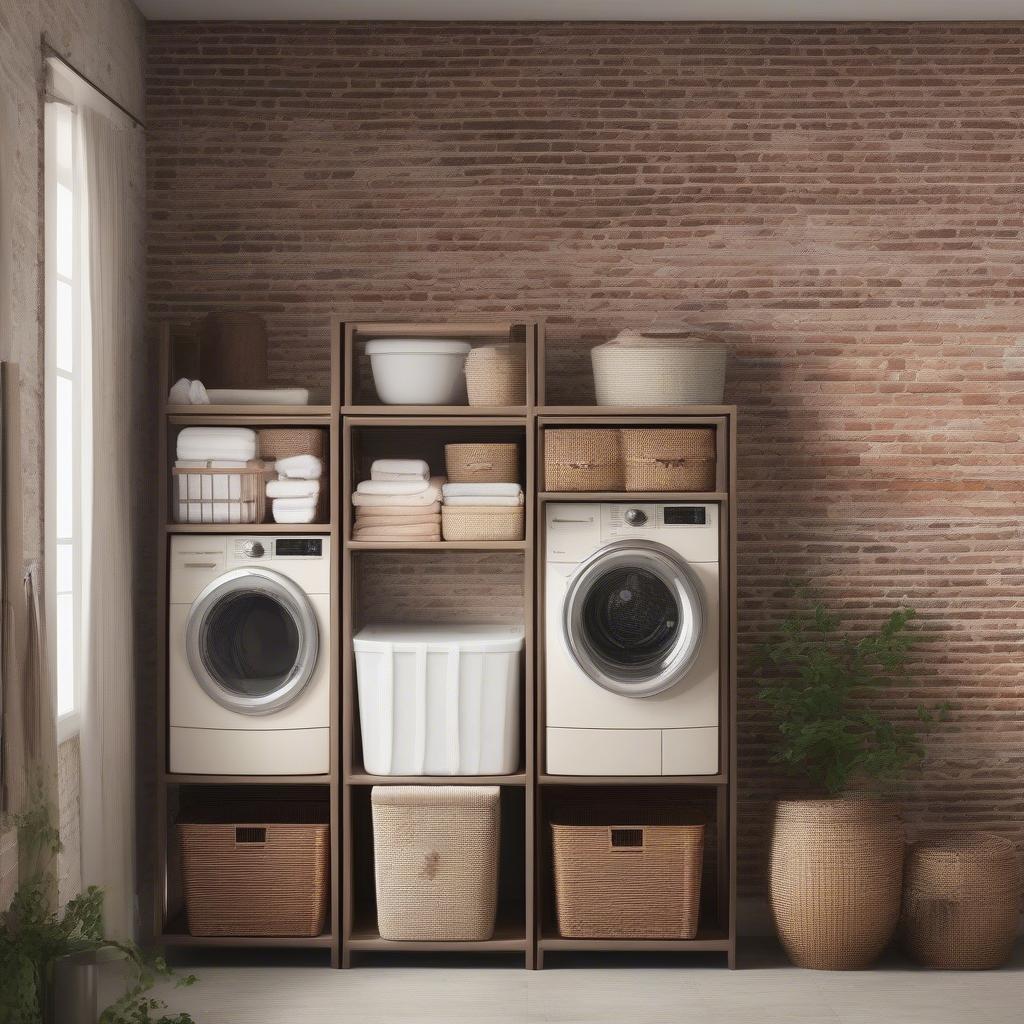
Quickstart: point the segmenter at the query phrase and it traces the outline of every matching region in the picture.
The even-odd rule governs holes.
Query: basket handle
[[[466,467],[467,471],[483,471],[492,470],[494,466],[493,462],[487,461],[489,462],[475,462],[467,463]]]
[[[267,829],[263,827],[245,826],[235,827],[235,845],[265,845]]]
[[[611,826],[609,830],[609,849],[613,852],[644,852],[646,838],[646,828],[636,826]]]

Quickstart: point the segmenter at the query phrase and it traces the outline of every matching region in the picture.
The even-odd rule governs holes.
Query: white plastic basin
[[[472,347],[468,342],[451,339],[394,338],[368,341],[365,350],[370,359],[375,387],[381,403],[396,405],[454,405],[466,403],[464,367],[466,356]]]

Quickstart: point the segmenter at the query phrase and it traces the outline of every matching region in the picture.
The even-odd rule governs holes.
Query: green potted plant
[[[126,981],[124,993],[99,1015],[97,1024],[195,1024],[188,1014],[164,1015],[165,1004],[151,994],[157,980],[176,977],[162,958],[145,955],[134,943],[108,940],[103,937],[103,892],[92,886],[68,902],[60,912],[51,909],[56,888],[55,858],[61,847],[48,807],[40,804],[6,824],[17,828],[22,863],[37,864],[36,870],[21,880],[9,907],[0,916],[0,1024],[63,1024],[72,1018],[97,1020],[94,1008],[66,1005],[74,967],[116,957],[124,963]],[[196,979],[190,976],[175,978],[178,985],[191,985]]]
[[[894,786],[925,758],[921,732],[947,712],[945,707],[917,709],[917,727],[895,722],[878,711],[871,701],[909,678],[908,659],[921,634],[909,628],[916,614],[912,609],[894,610],[876,631],[854,636],[842,631],[840,618],[796,587],[797,607],[763,648],[754,669],[762,684],[758,696],[772,712],[775,728],[773,760],[808,783],[813,798],[778,802],[771,843],[769,900],[775,924],[785,950],[795,965],[820,969],[860,969],[874,961],[890,941],[899,919],[904,843],[903,828],[891,797]]]

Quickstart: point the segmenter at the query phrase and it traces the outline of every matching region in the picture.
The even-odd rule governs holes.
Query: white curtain
[[[80,105],[77,115],[81,196],[86,197],[83,209],[86,283],[83,292],[83,450],[88,454],[82,464],[84,637],[81,751],[81,818],[83,883],[104,888],[106,934],[114,939],[134,936],[136,918],[134,756],[135,709],[133,554],[138,527],[133,514],[133,488],[148,486],[133,475],[133,401],[136,391],[134,363],[142,340],[141,301],[143,291],[141,261],[142,182],[138,180],[140,133],[134,128],[116,125],[101,114]]]

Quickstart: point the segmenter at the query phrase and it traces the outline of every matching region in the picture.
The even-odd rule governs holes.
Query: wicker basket
[[[569,938],[603,938],[694,939],[698,925],[703,855],[704,825],[653,825],[638,823],[615,825],[552,823],[554,880],[559,932]]]
[[[500,827],[499,787],[473,786],[375,786],[371,795],[373,822],[378,928],[382,939],[414,941],[476,941],[488,939],[493,933],[496,913]]]
[[[777,931],[787,954],[796,966],[827,970],[850,970],[868,967],[887,946],[898,924],[904,847],[903,828],[893,808],[874,800],[839,799],[831,800],[781,801],[777,807],[772,839],[770,873],[770,903]]]
[[[321,823],[268,822],[258,819],[240,823],[178,823],[185,903],[190,934],[201,936],[314,936],[323,933],[327,919],[330,849],[329,825]]]
[[[525,510],[522,505],[515,507],[493,506],[453,506],[443,505],[441,510],[442,532],[445,541],[480,540],[521,540],[524,536]]]
[[[714,428],[628,428],[621,431],[624,485],[626,491],[711,491],[715,485],[716,442]]]
[[[1014,844],[1006,838],[987,832],[940,832],[925,834],[909,846],[904,880],[902,928],[904,942],[909,953],[923,966],[945,969],[985,969],[998,967],[1009,961],[1016,936],[1021,885]]]
[[[465,372],[469,406],[522,406],[526,400],[525,346],[514,343],[473,348],[466,357]]]
[[[324,443],[325,431],[321,428],[303,428],[283,428],[263,429],[258,431],[258,454],[260,458],[270,461],[298,455],[313,455],[322,460],[324,456]]]
[[[617,491],[622,489],[623,479],[619,431],[615,429],[548,429],[544,431],[544,451],[545,489],[549,491]]]
[[[514,443],[462,443],[445,445],[446,474],[449,482],[458,483],[488,483],[495,482],[514,483],[518,481],[518,446]]]
[[[243,468],[172,467],[172,479],[174,484],[173,511],[174,521],[181,523],[257,523],[262,521],[265,510],[266,467],[262,461],[252,460]]]

